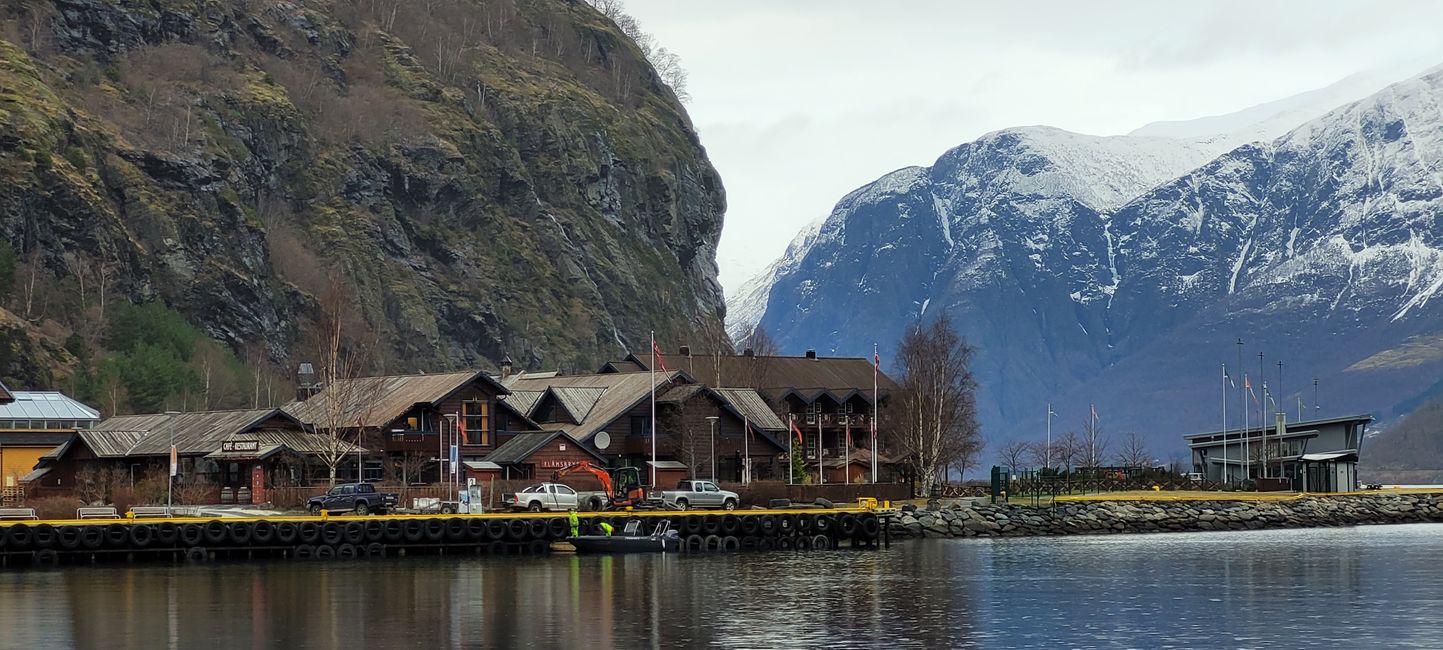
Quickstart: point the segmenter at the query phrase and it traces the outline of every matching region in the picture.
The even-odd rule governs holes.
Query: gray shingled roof
[[[523,415],[530,417],[533,409],[536,404],[545,393],[544,390],[533,391],[531,390],[513,390],[510,394],[504,397],[503,402],[513,407],[513,409]]]
[[[553,386],[550,391],[560,403],[574,418],[578,422],[584,422],[608,388],[600,387]]]
[[[167,455],[173,439],[179,455],[196,455],[207,454],[219,449],[221,441],[235,434],[246,432],[275,417],[280,417],[292,423],[298,432],[303,426],[290,415],[279,409],[238,410],[136,415],[112,417],[102,422],[89,431],[81,432],[86,442],[97,455],[124,455],[128,456]],[[114,436],[84,435],[101,433],[119,433]],[[128,443],[129,448],[120,448]]]
[[[649,399],[652,388],[652,373],[612,373],[606,374],[563,376],[531,379],[523,378],[511,383],[515,391],[545,391],[558,388],[582,388],[605,389],[590,409],[580,424],[558,423],[542,425],[550,429],[559,429],[575,440],[585,441],[631,409]],[[654,373],[658,391],[665,391],[673,381],[684,380],[684,373],[674,371]]]
[[[463,386],[478,379],[493,384],[498,394],[505,395],[508,389],[483,372],[466,371],[437,374],[367,377],[338,382],[337,387],[326,387],[319,393],[303,401],[293,402],[282,408],[303,422],[315,425],[325,425],[332,398],[343,402],[340,420],[349,425],[361,420],[367,426],[382,426],[402,416],[417,404],[431,404],[439,402]]]
[[[794,389],[803,394],[818,396],[824,391],[843,392],[857,389],[864,399],[871,400],[874,371],[871,359],[858,357],[821,357],[810,359],[803,356],[761,356],[696,354],[690,357],[668,354],[662,359],[668,369],[684,370],[699,383],[716,386],[737,386],[754,387],[770,395],[780,394],[785,390]],[[618,371],[633,368],[648,370],[649,355],[629,355],[625,360],[610,362],[603,368]],[[883,372],[876,375],[879,390],[884,395],[899,389],[897,384]]]
[[[714,390],[741,416],[751,423],[754,429],[758,429],[770,431],[784,431],[787,427],[771,409],[757,391],[747,388],[718,388]]]

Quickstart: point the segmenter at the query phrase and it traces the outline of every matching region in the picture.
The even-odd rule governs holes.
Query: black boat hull
[[[655,537],[651,536],[637,537],[588,535],[567,538],[567,542],[573,545],[579,553],[642,553],[677,552],[680,548],[680,540],[673,536]]]

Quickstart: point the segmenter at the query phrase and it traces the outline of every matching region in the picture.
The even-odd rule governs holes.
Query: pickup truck
[[[719,489],[711,480],[681,480],[676,490],[661,492],[662,498],[665,504],[679,510],[698,508],[718,508],[726,510],[733,510],[739,505],[739,497],[736,493]]]
[[[577,508],[579,503],[578,494],[573,488],[559,483],[543,483],[527,487],[518,493],[509,493],[502,496],[503,507],[513,510],[527,510],[533,512],[540,512],[546,510],[562,511]]]
[[[337,484],[325,494],[311,497],[307,503],[307,510],[313,515],[318,515],[322,509],[333,513],[340,512],[353,512],[358,515],[383,514],[399,505],[399,498],[398,494],[377,492],[374,485],[366,483]]]

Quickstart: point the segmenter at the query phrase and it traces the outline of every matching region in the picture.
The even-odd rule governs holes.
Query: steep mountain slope
[[[1058,403],[1064,429],[1080,425],[1093,402],[1112,431],[1147,431],[1160,450],[1179,447],[1178,434],[1218,424],[1220,363],[1236,360],[1235,338],[1245,338],[1255,383],[1260,348],[1276,393],[1276,359],[1287,361],[1281,403],[1312,402],[1311,376],[1324,376],[1320,393],[1328,411],[1369,410],[1388,417],[1427,391],[1443,357],[1432,343],[1443,339],[1441,240],[1443,236],[1443,72],[1401,83],[1308,123],[1270,143],[1243,146],[1211,160],[1205,144],[1162,139],[1104,139],[1032,129],[1006,130],[950,151],[929,168],[897,171],[841,200],[814,242],[772,284],[760,324],[787,349],[812,346],[857,354],[876,341],[889,348],[907,323],[944,308],[978,349],[979,405],[990,436],[1032,437],[1043,428],[1044,403]]]
[[[714,259],[725,203],[722,187],[679,102],[623,32],[585,3],[568,0],[407,0],[57,0],[7,5],[0,17],[0,233],[49,296],[45,310],[12,290],[8,305],[36,328],[62,337],[71,329],[103,344],[97,301],[164,301],[236,351],[262,349],[272,363],[302,360],[306,329],[336,270],[357,324],[385,341],[379,360],[410,370],[485,365],[509,354],[520,363],[588,367],[644,340],[649,329],[697,341],[723,340],[723,304]],[[17,388],[45,379],[0,368]]]

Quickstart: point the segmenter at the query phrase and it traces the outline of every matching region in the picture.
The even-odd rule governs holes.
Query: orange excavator
[[[586,509],[593,510],[651,507],[655,501],[647,497],[645,490],[641,483],[639,470],[634,467],[623,467],[612,470],[597,467],[586,461],[581,461],[553,473],[553,482],[572,474],[585,472],[592,475],[601,483],[604,493],[583,494],[579,501]]]

